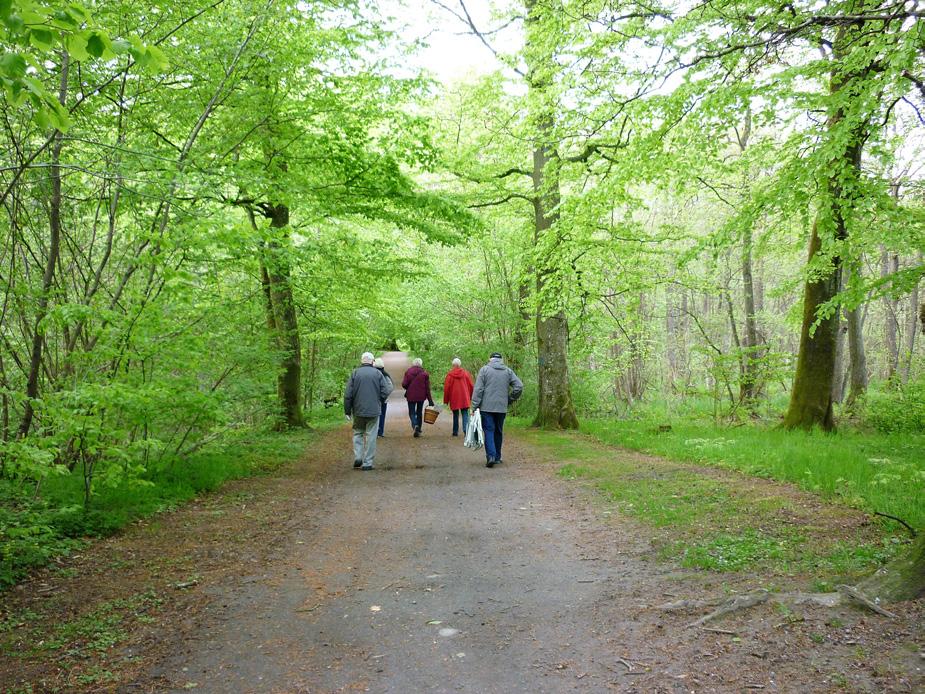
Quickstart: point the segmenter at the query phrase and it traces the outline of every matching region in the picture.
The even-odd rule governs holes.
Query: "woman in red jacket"
[[[445,377],[443,402],[449,405],[453,412],[453,427],[452,436],[458,436],[459,430],[459,418],[461,412],[463,435],[468,430],[469,410],[474,385],[471,374],[461,367],[461,359],[454,358],[452,362],[453,367]]]
[[[405,397],[408,402],[409,416],[414,433],[413,437],[419,437],[422,432],[422,426],[423,404],[426,399],[432,407],[434,403],[430,386],[429,373],[422,368],[422,360],[416,357],[412,362],[412,367],[408,369],[403,379],[402,386],[405,390]]]

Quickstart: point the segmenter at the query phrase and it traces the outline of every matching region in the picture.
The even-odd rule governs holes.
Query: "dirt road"
[[[901,618],[892,621],[851,607],[782,610],[769,602],[693,629],[687,626],[710,609],[665,612],[658,605],[686,598],[721,598],[767,586],[807,589],[811,579],[687,570],[657,558],[654,530],[626,518],[587,486],[559,478],[553,473],[569,460],[567,450],[544,454],[509,435],[502,466],[487,470],[482,453],[464,449],[461,438],[450,438],[450,412],[413,439],[403,400],[396,394],[374,472],[353,470],[348,426],[317,437],[301,459],[265,475],[234,482],[179,509],[135,523],[116,536],[93,543],[65,563],[47,568],[6,595],[0,657],[0,692],[359,692],[732,692],[925,691],[925,628],[921,603],[896,606]],[[601,447],[602,455],[637,455]],[[656,475],[660,460],[648,459]]]
[[[768,606],[735,618],[737,626],[714,631],[684,629],[691,618],[663,613],[652,607],[680,596],[701,596],[706,586],[716,591],[716,577],[653,562],[646,532],[625,521],[611,521],[590,503],[586,493],[551,476],[549,467],[514,440],[507,443],[502,467],[485,469],[483,455],[463,448],[461,438],[451,438],[448,411],[418,439],[413,439],[401,400],[394,400],[374,472],[353,471],[346,428],[330,434],[330,441],[344,453],[319,505],[306,509],[303,522],[290,523],[290,535],[281,537],[263,571],[210,587],[211,601],[194,628],[163,659],[123,691],[282,692],[634,692],[747,691],[910,690],[917,685],[908,676],[854,667],[860,640],[877,618],[851,611],[842,615],[848,637],[817,652],[803,631],[773,628],[782,618]]]

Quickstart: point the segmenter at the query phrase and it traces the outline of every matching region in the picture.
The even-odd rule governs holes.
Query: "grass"
[[[638,519],[652,528],[658,555],[690,568],[727,572],[758,570],[777,577],[802,575],[824,588],[834,583],[853,580],[892,557],[905,540],[887,535],[880,525],[864,523],[863,518],[837,504],[820,503],[785,486],[770,485],[741,475],[706,471],[685,461],[736,467],[708,456],[711,450],[727,451],[732,447],[696,448],[695,456],[684,456],[686,433],[672,432],[678,442],[676,449],[668,445],[666,435],[653,432],[650,439],[631,427],[619,430],[636,436],[637,448],[646,449],[641,443],[651,441],[662,445],[647,449],[667,457],[655,458],[620,452],[599,442],[623,442],[624,438],[613,435],[609,422],[593,422],[587,425],[593,436],[527,429],[523,420],[511,421],[527,440],[554,455],[560,478],[587,481],[622,514]],[[761,468],[765,475],[773,468]],[[742,466],[743,472],[756,472]]]
[[[694,421],[671,422],[671,431],[659,432],[656,422],[604,419],[582,421],[582,430],[603,443],[659,455],[674,460],[725,467],[751,475],[794,483],[808,491],[868,512],[876,511],[901,518],[917,529],[925,529],[925,435],[869,433],[846,429],[834,434],[818,432],[787,431],[767,426],[755,425],[727,428]]]
[[[0,590],[17,582],[31,571],[79,548],[87,537],[102,536],[115,532],[133,520],[171,509],[201,494],[213,491],[229,480],[266,473],[301,456],[309,443],[316,435],[314,431],[302,430],[282,434],[251,431],[226,440],[185,458],[174,458],[149,464],[142,477],[96,488],[89,507],[83,506],[83,477],[78,473],[61,477],[49,477],[42,486],[40,495],[35,495],[34,490],[12,482],[0,480]],[[343,417],[331,415],[316,424],[318,432],[340,423]]]

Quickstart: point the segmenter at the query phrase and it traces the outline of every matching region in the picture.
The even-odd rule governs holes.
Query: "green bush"
[[[925,381],[919,380],[905,385],[900,390],[886,391],[871,391],[866,395],[863,412],[865,422],[882,433],[925,433]]]
[[[76,540],[63,536],[53,523],[60,510],[49,509],[44,504],[17,497],[9,488],[0,490],[0,540],[0,590],[23,578],[31,569],[45,564],[55,556],[66,554],[80,543]]]

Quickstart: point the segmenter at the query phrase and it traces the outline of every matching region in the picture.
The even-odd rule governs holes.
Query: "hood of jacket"
[[[495,358],[491,358],[488,363],[488,366],[495,369],[502,370],[507,368],[502,359]]]
[[[451,379],[465,379],[466,375],[465,370],[460,367],[454,367],[448,372],[447,377]]]

